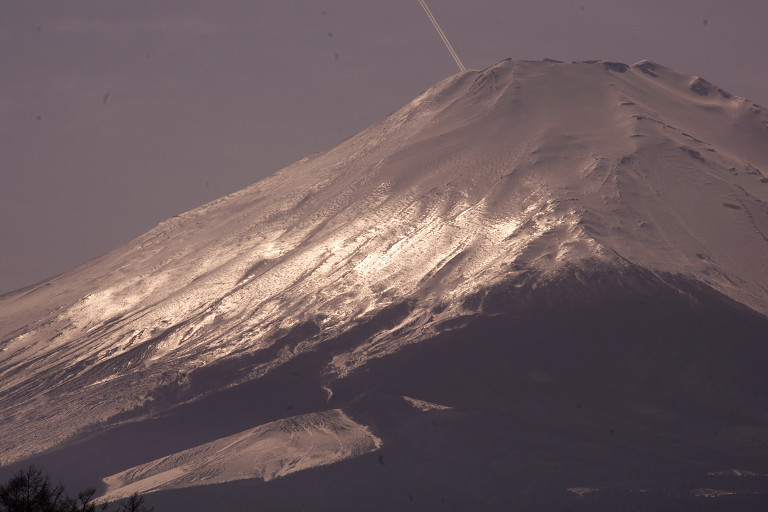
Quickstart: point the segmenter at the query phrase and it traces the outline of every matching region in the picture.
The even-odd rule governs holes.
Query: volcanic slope
[[[387,118],[329,150],[308,157],[243,190],[173,218],[117,250],[55,278],[0,297],[0,463],[7,465],[50,449],[70,446],[78,438],[152,421],[180,410],[203,417],[203,405],[250,390],[252,413],[220,411],[221,423],[175,436],[174,441],[114,463],[103,476],[288,417],[337,409],[339,389],[347,389],[346,413],[358,407],[350,382],[377,387],[360,376],[371,368],[385,367],[439,338],[526,315],[537,318],[547,309],[567,314],[563,304],[604,304],[604,297],[667,297],[671,309],[716,304],[748,319],[743,359],[765,361],[764,348],[750,337],[762,332],[768,307],[768,115],[763,108],[704,81],[645,60],[634,65],[600,61],[572,63],[505,61],[483,71],[468,71],[441,81]],[[401,394],[449,407],[451,395],[429,397],[403,389]],[[711,339],[710,363],[734,347]],[[357,416],[375,424],[385,421],[358,410]],[[429,415],[457,413],[452,407],[423,413]]]

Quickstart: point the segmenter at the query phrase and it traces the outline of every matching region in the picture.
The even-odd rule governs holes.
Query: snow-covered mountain
[[[768,278],[768,111],[705,81],[647,61],[631,65],[600,61],[572,63],[508,60],[482,71],[468,71],[444,80],[380,122],[327,151],[310,156],[241,191],[168,220],[132,242],[56,278],[0,297],[0,463],[7,466],[53,449],[62,453],[86,439],[107,439],[182,416],[207,427],[182,434],[169,423],[152,431],[158,440],[93,471],[108,479],[110,495],[277,476],[379,453],[387,447],[388,422],[366,405],[367,397],[394,416],[462,418],[473,408],[452,385],[492,394],[511,385],[538,388],[597,377],[624,364],[681,392],[719,388],[718,408],[739,394],[762,422],[767,416],[740,386],[757,391],[766,382],[756,369],[768,356]],[[615,352],[584,338],[592,314],[616,337],[635,341]],[[465,359],[464,375],[481,383],[478,354],[507,360],[490,363],[498,379],[479,389],[448,376]],[[589,370],[542,368],[580,346],[593,348]],[[482,344],[503,334],[535,337],[550,329],[552,339],[495,350]],[[626,309],[612,310],[627,299],[626,307],[653,302],[666,305],[634,320],[657,330],[640,337]],[[666,408],[651,400],[636,404],[638,417],[670,422]],[[226,451],[231,442],[246,444],[260,462],[245,472],[240,450]],[[714,363],[731,354],[725,385],[711,380]],[[686,322],[721,319],[692,338]],[[444,369],[431,380],[443,387],[415,383],[416,374],[432,375],[437,366]],[[393,384],[409,368],[408,384]],[[423,356],[438,366],[413,365]],[[548,426],[554,419],[528,411]],[[685,379],[670,384],[678,369]],[[686,340],[675,348],[666,339]],[[251,402],[250,414],[238,410]]]

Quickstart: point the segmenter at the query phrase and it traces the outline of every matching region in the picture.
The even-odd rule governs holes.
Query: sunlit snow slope
[[[299,354],[314,350],[388,308],[401,307],[397,320],[346,343],[324,370],[327,385],[369,361],[431,336],[437,322],[457,316],[465,296],[530,269],[551,277],[566,265],[597,260],[618,267],[631,263],[650,270],[692,277],[763,314],[768,313],[768,113],[761,107],[706,82],[647,61],[630,66],[606,62],[573,63],[505,61],[483,71],[469,71],[444,80],[380,122],[327,151],[310,156],[241,191],[164,222],[133,242],[56,278],[0,297],[0,465],[55,446],[86,428],[141,415],[170,388],[188,401],[231,384],[259,378]],[[184,391],[201,368],[249,354],[262,354],[257,363],[221,378],[213,389]]]
[[[272,422],[207,444],[180,452],[106,478],[107,488],[105,499],[112,500],[126,497],[136,492],[144,493],[165,489],[182,488],[194,485],[206,485],[251,478],[257,478],[267,481],[298,471],[336,462],[372,451],[380,446],[381,442],[366,429],[357,424],[340,410],[331,410],[321,413],[313,413]]]

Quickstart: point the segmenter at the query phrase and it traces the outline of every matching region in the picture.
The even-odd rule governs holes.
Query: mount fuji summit
[[[505,61],[484,70],[463,72],[440,82],[391,115],[335,147],[310,156],[245,189],[172,218],[122,247],[55,278],[0,296],[0,477],[34,462],[74,487],[99,484],[104,501],[141,493],[159,510],[600,510],[619,507],[648,510],[767,510],[768,490],[768,110],[699,78],[654,63]]]

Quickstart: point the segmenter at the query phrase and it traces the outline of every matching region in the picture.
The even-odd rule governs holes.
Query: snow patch
[[[701,488],[692,490],[691,493],[693,496],[707,498],[717,498],[722,496],[735,495],[736,493],[735,491],[721,490],[717,489],[705,488]]]
[[[709,476],[718,476],[735,477],[739,478],[744,477],[768,477],[768,474],[764,474],[751,471],[747,470],[733,469],[729,469],[729,470],[709,472],[706,474]]]
[[[413,407],[420,411],[425,412],[435,410],[448,410],[453,408],[448,406],[437,404],[421,400],[406,396],[401,397]]]
[[[565,490],[568,492],[576,495],[582,497],[587,494],[588,494],[600,491],[598,488],[586,487],[570,487]]]
[[[337,462],[377,450],[382,446],[382,441],[371,433],[368,428],[355,422],[339,409],[291,417],[272,422],[143,464],[104,478],[107,489],[101,501],[111,501],[129,496],[135,492],[148,493],[163,490],[222,483],[238,480],[255,478],[268,481],[302,470]]]

